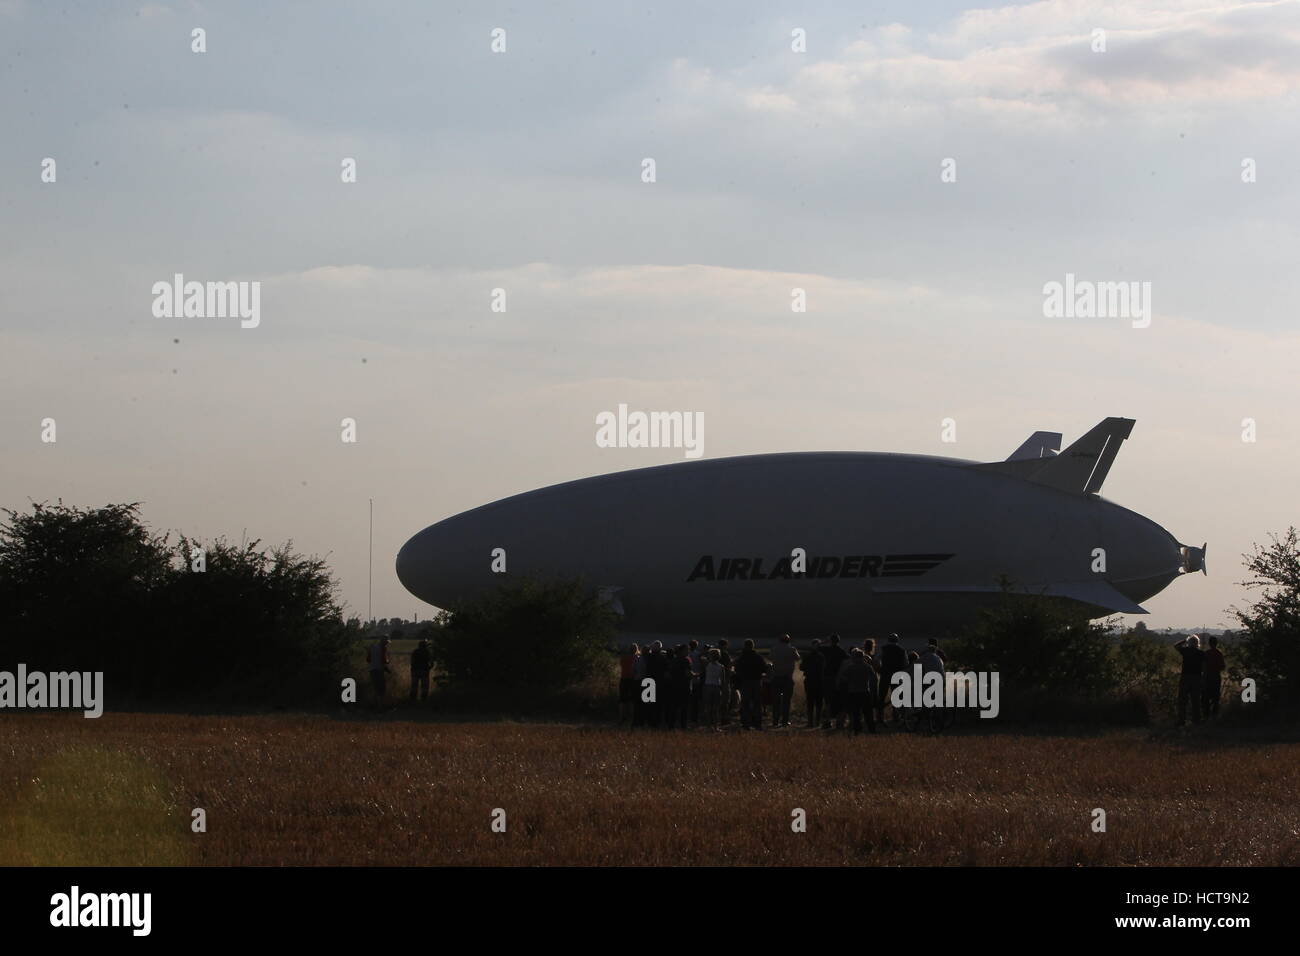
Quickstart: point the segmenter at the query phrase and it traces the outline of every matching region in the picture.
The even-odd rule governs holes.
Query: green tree
[[[319,702],[334,699],[356,629],[347,629],[334,596],[336,586],[324,561],[294,553],[290,544],[265,551],[255,542],[237,548],[220,539],[206,546],[203,571],[194,570],[197,543],[182,536],[176,545],[146,528],[136,503],[81,508],[35,503],[29,513],[6,510],[7,522],[0,526],[0,665],[23,663],[36,670],[104,671],[109,706],[135,700],[270,704],[297,700]]]
[[[1139,621],[1133,630],[1119,636],[1112,649],[1112,670],[1113,690],[1118,698],[1130,703],[1135,717],[1142,713],[1149,717],[1156,713],[1174,713],[1178,680],[1178,668],[1169,644],[1153,637],[1150,630]]]
[[[608,660],[607,648],[616,634],[616,615],[578,579],[507,578],[500,586],[456,605],[440,622],[431,644],[434,662],[451,680],[559,691],[587,679]]]
[[[185,653],[171,652],[172,667],[163,668],[169,681],[201,687],[247,700],[318,699],[337,690],[336,678],[345,668],[355,635],[345,626],[341,609],[335,599],[336,584],[324,560],[295,553],[290,543],[266,549],[256,540],[237,547],[220,537],[204,546],[206,569],[192,572],[190,558],[199,544],[182,536],[177,550],[185,559],[180,570],[170,578],[165,596],[169,619],[186,622],[175,638],[193,646]],[[195,667],[203,676],[195,682]]]
[[[114,504],[88,510],[58,504],[34,503],[30,512],[2,511],[7,520],[0,527],[0,660],[8,664],[24,663],[50,670],[107,670],[110,666],[129,675],[138,664],[139,636],[155,616],[155,598],[172,573],[172,554],[165,535],[151,533],[140,520],[138,503]]]
[[[1248,588],[1261,590],[1259,598],[1244,610],[1234,607],[1230,609],[1242,626],[1243,634],[1239,646],[1247,674],[1258,682],[1261,700],[1268,700],[1293,708],[1300,707],[1300,544],[1295,527],[1290,527],[1284,535],[1271,534],[1268,546],[1254,545],[1252,553],[1243,555],[1250,578],[1241,583]]]
[[[1117,675],[1109,624],[1091,622],[1085,614],[1053,598],[1041,595],[1016,593],[1005,583],[1002,599],[992,607],[982,609],[972,627],[948,647],[950,658],[960,666],[971,669],[998,672],[1005,714],[1025,717],[1069,700],[1094,699],[1114,687]]]

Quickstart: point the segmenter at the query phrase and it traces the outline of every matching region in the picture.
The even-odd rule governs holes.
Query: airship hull
[[[664,633],[747,635],[885,632],[940,633],[960,628],[1011,586],[1014,592],[1046,594],[1096,617],[1118,612],[1143,613],[1140,604],[1184,571],[1183,546],[1154,522],[1095,495],[1026,479],[1034,464],[989,465],[950,458],[856,452],[774,454],[678,463],[577,480],[504,499],[434,524],[411,539],[398,555],[398,577],[415,596],[443,608],[501,582],[501,557],[507,574],[579,576],[608,595],[628,630]]]

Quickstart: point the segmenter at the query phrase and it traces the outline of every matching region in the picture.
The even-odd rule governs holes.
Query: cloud
[[[1294,183],[1297,5],[1170,0],[1120,5],[1075,0],[971,10],[941,20],[932,8],[901,8],[908,21],[869,27],[851,3],[805,12],[809,53],[790,51],[788,8],[725,4],[681,12],[589,10],[576,19],[522,7],[509,16],[511,53],[492,56],[479,15],[433,17],[414,4],[306,18],[252,3],[224,7],[211,54],[194,56],[172,17],[142,22],[129,7],[70,38],[56,10],[0,0],[0,15],[21,16],[12,81],[0,89],[17,147],[0,156],[8,229],[0,253],[3,504],[61,494],[84,503],[144,498],[162,525],[295,539],[311,550],[334,553],[349,596],[364,595],[367,498],[378,503],[376,555],[391,555],[412,530],[455,511],[550,482],[677,459],[661,450],[595,448],[593,415],[617,405],[707,413],[707,456],[821,448],[897,450],[983,459],[1003,457],[1036,428],[1076,435],[1107,414],[1132,415],[1140,422],[1105,490],[1178,533],[1212,539],[1211,579],[1161,596],[1181,623],[1212,619],[1231,593],[1231,555],[1290,518],[1297,432],[1289,412],[1300,192]],[[1086,279],[1153,281],[1157,314],[1149,330],[1110,320],[1044,320],[1040,288],[1069,270]],[[178,271],[195,280],[261,280],[262,325],[152,318],[150,285]],[[377,611],[408,613],[413,603],[390,575],[376,581]],[[35,442],[43,415],[60,419],[58,448]],[[337,428],[344,414],[358,418],[362,442],[343,447]],[[36,158],[58,156],[58,185],[39,182]],[[943,417],[959,420],[957,447],[938,442]],[[342,157],[358,158],[358,183],[340,182]],[[1240,441],[1242,418],[1259,419],[1260,442]],[[642,157],[658,160],[658,183],[639,181]],[[1258,158],[1259,182],[1242,184],[1240,162]],[[957,158],[958,181],[940,181],[945,157]],[[492,289],[506,289],[508,312],[490,310]],[[807,291],[808,312],[791,312],[792,289]],[[1107,52],[1091,52],[1093,28],[1107,30]]]
[[[740,109],[787,114],[795,111],[840,122],[929,121],[938,116],[970,112],[1011,124],[1065,122],[1088,117],[1100,109],[1134,112],[1152,104],[1214,104],[1223,109],[1235,101],[1269,100],[1294,92],[1300,85],[1300,7],[1292,3],[1218,4],[1175,1],[1159,9],[1067,0],[968,11],[937,32],[922,35],[896,23],[879,27],[824,59],[785,68],[778,80],[759,78],[773,63],[719,74],[679,61],[672,70],[681,93],[716,97]],[[1093,51],[1093,30],[1105,30],[1105,52]]]

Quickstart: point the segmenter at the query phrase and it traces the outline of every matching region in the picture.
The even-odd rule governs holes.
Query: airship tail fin
[[[1122,441],[1128,438],[1135,422],[1131,419],[1111,417],[1105,419],[1058,455],[1050,459],[1030,476],[1028,480],[1067,491],[1088,494],[1098,493],[1115,459]]]
[[[1036,431],[1009,456],[1005,461],[1036,460],[1054,457],[1060,448],[1063,437],[1061,433],[1042,431]]]

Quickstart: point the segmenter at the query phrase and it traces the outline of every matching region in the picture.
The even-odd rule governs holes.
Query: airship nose
[[[427,603],[436,604],[432,590],[439,578],[436,557],[439,552],[435,525],[418,532],[401,547],[396,558],[396,572],[400,582],[409,592]]]
[[[1183,572],[1185,557],[1182,547],[1168,531],[1148,519],[1124,509],[1107,509],[1103,521],[1103,532],[1106,545],[1108,580],[1122,594],[1139,604],[1158,593]]]
[[[396,573],[403,586],[417,598],[441,608],[448,608],[458,600],[483,587],[485,574],[488,568],[488,549],[483,543],[492,537],[474,512],[445,519],[420,531],[403,545],[396,558]],[[473,559],[482,554],[483,560]]]

